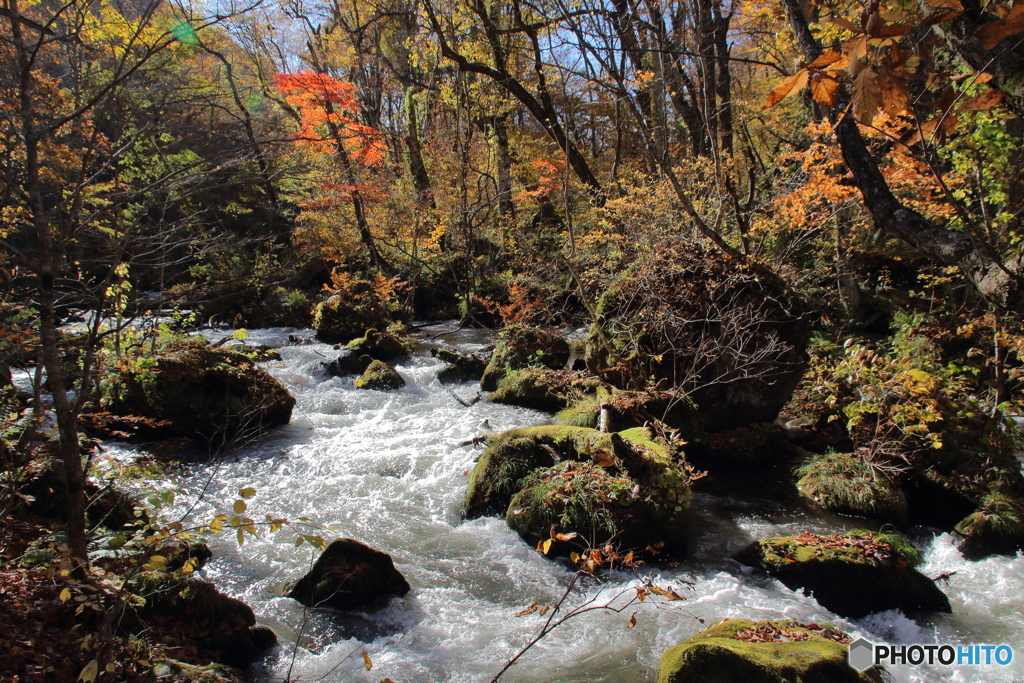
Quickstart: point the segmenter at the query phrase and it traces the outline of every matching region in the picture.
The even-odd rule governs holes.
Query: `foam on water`
[[[260,680],[294,679],[377,683],[386,677],[401,683],[487,681],[530,639],[544,620],[537,614],[516,618],[515,613],[531,603],[552,604],[561,597],[573,574],[564,566],[541,557],[496,517],[462,522],[458,511],[478,449],[457,446],[479,433],[483,419],[495,430],[545,423],[550,416],[535,411],[480,402],[466,409],[435,380],[442,364],[421,350],[396,366],[409,385],[398,392],[357,391],[351,378],[327,378],[320,364],[339,353],[326,344],[281,347],[282,360],[267,367],[299,400],[291,422],[220,464],[193,465],[184,480],[193,495],[210,479],[209,490],[193,511],[193,522],[228,509],[238,490],[249,485],[258,489],[246,514],[259,521],[266,513],[296,521],[301,516],[327,531],[294,528],[236,545],[233,538],[213,538],[214,559],[199,573],[252,606],[261,622],[275,629],[283,645],[259,667]],[[829,532],[863,525],[863,521],[807,513],[766,502],[704,493],[694,497],[697,516],[690,560],[674,568],[657,570],[659,585],[673,584],[688,600],[669,603],[649,601],[620,613],[594,611],[565,623],[534,647],[502,679],[508,683],[594,681],[637,682],[654,680],[660,655],[667,648],[723,618],[777,618],[832,622],[855,634],[902,643],[961,642],[1017,645],[1024,630],[1024,558],[993,557],[979,562],[965,562],[946,534],[928,543],[924,572],[930,576],[956,571],[946,588],[954,613],[911,620],[899,613],[884,613],[853,623],[837,617],[808,597],[741,568],[728,557],[753,539],[808,531]],[[284,581],[301,577],[318,554],[309,546],[293,547],[298,533],[356,538],[391,554],[413,591],[377,613],[347,616],[308,614],[294,600],[275,596]],[[1010,681],[1024,673],[1017,660],[1011,666],[970,669],[894,667],[897,681]],[[639,583],[625,574],[580,587],[566,604],[575,605],[591,599],[602,605]],[[434,343],[474,351],[488,342],[479,333],[460,330]],[[288,340],[287,330],[250,331],[247,343],[281,344]],[[475,396],[476,384],[452,387],[464,399]],[[373,671],[364,670],[362,649],[373,659]],[[625,628],[636,611],[636,628]]]

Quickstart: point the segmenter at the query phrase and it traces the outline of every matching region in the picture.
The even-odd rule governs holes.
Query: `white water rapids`
[[[408,386],[397,392],[357,390],[352,378],[329,378],[320,365],[340,353],[324,343],[281,347],[282,362],[268,363],[268,369],[298,400],[290,425],[276,430],[218,464],[189,465],[182,479],[187,495],[179,496],[179,507],[186,510],[206,481],[211,485],[191,516],[193,523],[229,509],[240,488],[257,488],[246,514],[259,521],[267,514],[296,521],[301,516],[330,531],[301,530],[327,538],[352,537],[389,553],[413,590],[375,614],[342,617],[328,614],[307,615],[298,602],[274,595],[281,582],[301,577],[319,553],[309,546],[295,547],[297,528],[250,538],[239,548],[232,534],[210,539],[215,556],[198,574],[252,606],[260,623],[272,627],[282,644],[255,669],[258,680],[314,680],[377,683],[387,678],[397,683],[487,682],[531,637],[545,620],[536,613],[516,618],[516,613],[532,603],[551,604],[560,598],[572,575],[569,569],[538,554],[496,517],[462,522],[459,509],[478,448],[457,446],[478,434],[485,418],[495,431],[549,422],[549,414],[480,401],[470,408],[462,407],[435,378],[443,365],[423,350],[434,344],[472,352],[488,341],[480,333],[441,326],[426,330],[418,351],[396,365]],[[993,557],[976,563],[963,560],[948,535],[926,536],[926,576],[955,572],[945,589],[954,613],[909,619],[900,613],[882,613],[854,623],[835,616],[809,598],[766,578],[748,574],[728,557],[755,539],[811,531],[820,533],[864,526],[864,521],[814,514],[770,500],[698,493],[689,560],[676,567],[654,569],[660,586],[672,586],[688,599],[681,602],[645,602],[620,614],[596,611],[566,622],[529,651],[503,676],[506,683],[600,681],[628,683],[654,680],[662,652],[722,618],[782,618],[831,623],[880,643],[1011,644],[1015,655],[1011,666],[890,668],[897,681],[1011,681],[1024,675],[1024,557]],[[588,585],[568,600],[569,607],[596,596],[600,604],[639,581],[627,574],[609,577],[604,587]],[[288,335],[280,330],[250,331],[247,343],[285,344]],[[464,399],[476,395],[476,383],[452,387]],[[129,455],[132,447],[107,444],[114,454]],[[364,648],[374,666],[367,672],[362,655]],[[626,628],[634,611],[637,626]]]

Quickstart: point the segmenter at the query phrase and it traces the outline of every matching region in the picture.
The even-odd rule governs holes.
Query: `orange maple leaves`
[[[385,157],[387,147],[380,132],[356,120],[361,108],[356,96],[357,88],[352,84],[335,78],[327,74],[305,71],[293,74],[278,74],[275,78],[275,85],[285,96],[286,101],[298,110],[301,118],[301,129],[295,136],[300,142],[318,147],[327,152],[349,157],[352,161],[367,167],[380,165]]]

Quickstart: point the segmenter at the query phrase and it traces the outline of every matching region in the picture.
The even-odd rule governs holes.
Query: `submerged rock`
[[[755,621],[728,619],[693,636],[682,643],[667,650],[661,658],[657,683],[858,683],[882,683],[881,673],[873,669],[860,673],[846,663],[849,637],[842,632],[815,624],[802,624],[790,621]]]
[[[361,389],[392,390],[400,389],[406,385],[405,381],[394,368],[382,361],[373,360],[362,374],[356,381],[356,387]]]
[[[486,399],[491,402],[517,406],[552,412],[563,409],[576,397],[583,395],[595,395],[602,390],[608,391],[610,387],[600,380],[591,376],[584,372],[531,368],[512,372],[505,375],[496,389]]]
[[[102,384],[103,402],[106,410],[118,415],[133,415],[168,422],[169,436],[181,435],[220,443],[267,428],[289,423],[295,400],[283,386],[245,354],[226,349],[219,349],[191,344],[175,352],[152,359],[119,373],[110,372]]]
[[[827,454],[812,459],[797,469],[796,473],[800,478],[797,485],[801,493],[809,498],[826,510],[842,514],[856,515],[903,524],[907,515],[907,499],[903,492],[888,478],[860,459],[848,454]]]
[[[437,375],[439,382],[443,384],[456,384],[469,381],[480,381],[488,362],[475,356],[456,353],[445,349],[431,349],[431,354],[447,364]]]
[[[605,292],[596,308],[600,325],[594,324],[587,341],[586,367],[619,388],[642,389],[653,379],[687,394],[696,403],[707,432],[724,431],[748,424],[773,421],[791,396],[806,368],[810,324],[804,314],[805,306],[776,275],[696,242],[686,242],[656,250],[621,275]]]
[[[409,592],[410,586],[398,571],[389,555],[352,539],[337,539],[327,546],[310,571],[294,585],[288,596],[308,607],[329,607],[343,611],[363,608],[391,597],[401,597]]]
[[[897,609],[907,613],[924,612],[951,612],[949,601],[932,580],[913,568],[921,559],[909,544],[893,536],[864,532],[851,532],[829,536],[819,536],[807,533],[794,537],[774,538],[756,541],[735,556],[737,561],[769,573],[793,590],[805,589],[824,607],[842,616],[855,619],[886,610]]]
[[[481,389],[485,391],[494,391],[508,372],[532,367],[554,369],[562,369],[571,355],[568,343],[562,335],[539,328],[519,325],[512,325],[502,330],[495,348],[481,379]]]

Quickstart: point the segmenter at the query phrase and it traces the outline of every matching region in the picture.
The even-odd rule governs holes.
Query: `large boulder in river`
[[[360,609],[393,597],[405,596],[410,590],[409,584],[397,569],[389,555],[353,539],[334,540],[323,552],[309,572],[295,584],[287,595],[308,607],[329,607],[343,611]]]
[[[289,423],[295,400],[286,389],[246,354],[227,349],[206,347],[201,341],[186,344],[164,356],[143,359],[119,371],[109,370],[101,385],[104,408],[113,414],[145,417],[157,421],[168,421],[170,434],[222,443],[258,430]]]
[[[689,515],[691,469],[673,448],[639,428],[617,433],[606,433],[591,429],[566,426],[548,426],[513,430],[500,434],[482,456],[472,473],[465,503],[466,517],[504,513],[507,524],[532,545],[552,538],[552,530],[563,535],[575,534],[598,546],[610,541],[623,549],[663,548],[666,555],[679,556],[684,552]],[[562,554],[571,547],[561,543],[545,549],[547,553]]]
[[[611,389],[607,384],[585,372],[531,368],[514,371],[506,374],[497,387],[486,399],[490,402],[511,405],[553,412],[561,410],[576,398],[582,396],[595,396],[602,390],[607,394]]]
[[[793,590],[805,589],[824,607],[844,617],[858,619],[873,613],[894,609],[909,613],[924,612],[951,612],[950,602],[933,581],[916,570],[913,565],[920,562],[920,557],[906,541],[896,536],[866,532],[849,532],[825,537],[807,533],[794,537],[774,538],[756,541],[735,556],[738,562],[765,571]]]
[[[556,423],[583,427],[598,428],[604,413],[605,426],[608,431],[620,431],[642,426],[649,423],[661,422],[671,429],[678,430],[681,438],[689,442],[702,440],[703,430],[695,407],[689,399],[674,393],[646,389],[642,391],[624,391],[609,387],[599,389],[595,394],[580,396],[577,392],[573,401],[555,416]]]
[[[983,501],[978,510],[964,518],[955,526],[954,531],[961,540],[959,549],[968,559],[979,559],[991,554],[1014,554],[1021,546],[1024,541],[1024,500],[1003,494],[990,494]]]
[[[539,328],[520,325],[511,325],[500,332],[498,341],[481,379],[481,389],[485,391],[494,391],[508,372],[530,367],[554,369],[562,369],[569,360],[570,352],[568,343],[562,335]]]
[[[805,683],[882,683],[881,673],[873,668],[860,673],[848,665],[846,644],[851,640],[844,632],[816,624],[802,624],[790,621],[756,621],[728,619],[708,628],[665,652],[660,662],[657,683]]]
[[[355,383],[357,388],[366,389],[383,390],[383,391],[400,389],[406,385],[405,381],[395,369],[383,361],[373,360]]]
[[[411,343],[407,340],[389,332],[379,332],[372,328],[366,330],[364,335],[349,342],[345,347],[346,353],[326,365],[327,373],[333,376],[343,376],[363,373],[373,360],[378,360],[387,362],[406,355],[411,351]]]
[[[747,424],[773,421],[798,384],[806,366],[810,327],[803,302],[789,291],[781,279],[760,266],[751,265],[695,241],[663,247],[652,252],[616,279],[602,296],[597,309],[598,318],[587,340],[586,367],[621,389],[643,389],[654,379],[694,399],[707,432],[723,431]]]

